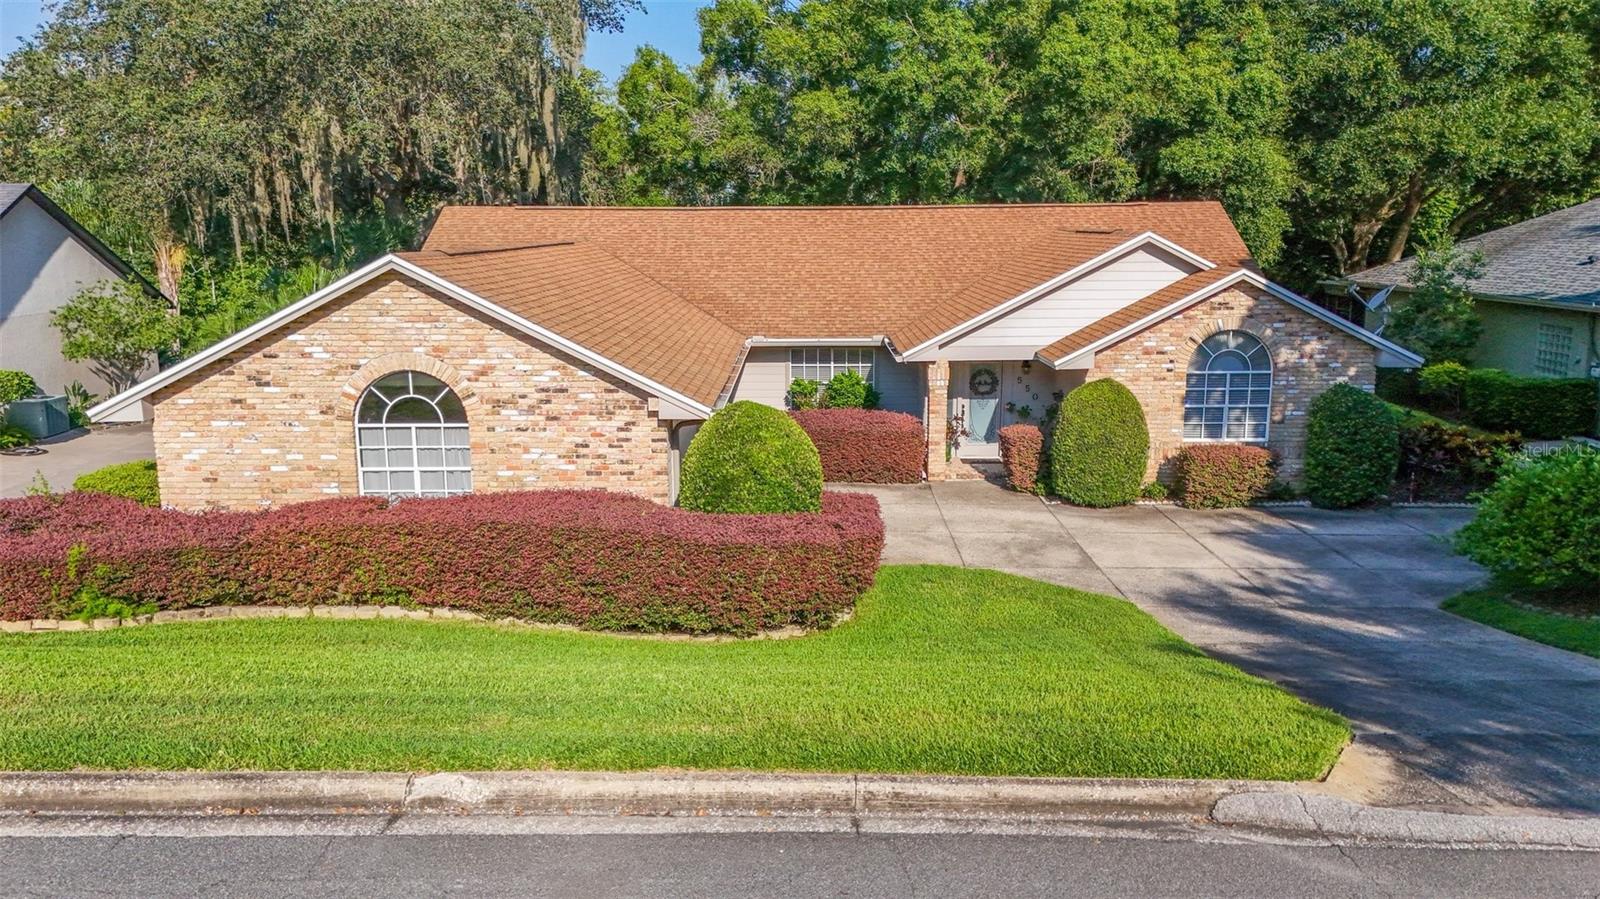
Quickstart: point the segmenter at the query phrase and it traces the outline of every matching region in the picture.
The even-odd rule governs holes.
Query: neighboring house
[[[1598,199],[1463,240],[1458,249],[1483,254],[1482,275],[1469,284],[1484,330],[1471,360],[1475,366],[1501,369],[1523,375],[1549,377],[1600,377],[1600,203]],[[1416,259],[1411,257],[1371,268],[1329,285],[1341,292],[1353,284],[1369,297],[1385,287],[1395,286],[1389,304],[1404,303]],[[1365,325],[1377,328],[1382,311],[1365,313]]]
[[[447,493],[557,486],[618,488],[666,501],[674,495],[678,460],[700,422],[730,400],[753,400],[782,407],[789,381],[856,370],[876,386],[884,407],[919,416],[928,432],[927,475],[933,480],[972,474],[966,463],[998,457],[997,431],[1028,405],[1036,421],[1056,395],[1096,378],[1114,377],[1132,388],[1147,412],[1152,441],[1149,475],[1188,441],[1249,441],[1277,450],[1290,477],[1300,470],[1307,404],[1328,385],[1346,380],[1371,389],[1377,366],[1417,366],[1422,359],[1263,279],[1222,207],[1213,201],[1087,205],[709,208],[458,207],[443,209],[420,251],[387,256],[92,410],[101,419],[141,400],[154,403],[162,498],[177,507],[244,507],[358,493]],[[946,422],[960,415],[970,433],[946,462]]]
[[[0,183],[0,369],[26,371],[46,394],[60,393],[77,380],[91,393],[103,396],[155,370],[155,359],[144,371],[115,373],[103,371],[92,362],[70,362],[61,355],[61,336],[51,323],[52,313],[86,288],[132,276],[154,295],[156,289],[134,273],[130,266],[84,228],[32,184]]]

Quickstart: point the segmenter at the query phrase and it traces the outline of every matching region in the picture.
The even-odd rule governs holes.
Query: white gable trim
[[[1216,268],[1214,263],[1150,231],[1146,231],[1071,269],[921,343],[900,354],[900,361],[926,361],[934,355],[931,351],[941,344],[1003,316],[1014,309],[1074,280],[1126,254],[1149,245],[1154,245],[1204,270]]]
[[[687,396],[586,348],[422,268],[391,254],[386,255],[185,360],[90,408],[87,413],[92,421],[99,421],[239,348],[385,273],[398,272],[435,289],[497,320],[682,408],[708,417],[712,409]]]
[[[1242,282],[1251,284],[1304,312],[1379,349],[1379,361],[1388,363],[1387,367],[1419,367],[1425,362],[1422,357],[1342,318],[1289,290],[1251,271],[1243,269],[1218,282],[1208,285],[1129,325],[1091,343],[1082,349],[1058,359],[1037,358],[1056,369],[1081,368],[1084,357],[1092,358],[1095,352],[1129,337],[1172,315],[1192,306],[1226,288]]]

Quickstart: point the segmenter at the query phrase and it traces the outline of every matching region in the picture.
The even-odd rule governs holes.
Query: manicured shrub
[[[1031,424],[1012,424],[999,429],[998,434],[1002,463],[1007,485],[1016,490],[1027,493],[1039,493],[1044,489],[1040,474],[1045,465],[1045,434],[1039,427]]]
[[[822,405],[828,408],[875,408],[878,404],[878,393],[859,373],[851,370],[837,372],[824,387]]]
[[[790,407],[795,410],[808,410],[818,408],[821,402],[822,385],[816,380],[801,378],[797,378],[792,381],[786,394],[786,398]]]
[[[0,449],[10,449],[27,446],[34,444],[34,439],[31,433],[18,426],[0,422]]]
[[[1181,505],[1188,508],[1213,509],[1241,507],[1265,496],[1274,481],[1276,460],[1271,452],[1262,447],[1236,444],[1192,444],[1184,447],[1174,458],[1174,467]]]
[[[1453,415],[1459,415],[1462,407],[1464,389],[1471,370],[1457,362],[1442,362],[1437,364],[1425,366],[1417,375],[1421,395],[1427,400],[1431,407]]]
[[[1472,424],[1485,430],[1501,432],[1515,431],[1530,439],[1550,439],[1594,433],[1598,390],[1594,381],[1583,379],[1552,379],[1521,377],[1493,369],[1474,369],[1467,377],[1463,393],[1466,419]]]
[[[1305,455],[1305,486],[1313,504],[1324,508],[1345,508],[1370,502],[1387,496],[1396,472],[1399,449],[1397,423],[1388,406],[1374,395],[1351,385],[1342,383],[1333,386],[1314,399],[1309,406]]]
[[[0,370],[0,405],[37,394],[39,389],[33,378],[25,372],[17,370]]]
[[[821,462],[815,444],[792,418],[781,410],[751,401],[738,401],[719,410],[696,432],[683,461],[679,504],[694,511],[746,514],[815,511],[819,508],[823,476]]]
[[[921,481],[926,452],[923,426],[915,416],[897,412],[857,409],[820,409],[790,413],[809,438],[819,453],[824,478],[829,481],[859,483],[917,483]]]
[[[80,476],[73,482],[73,489],[84,492],[103,493],[135,500],[142,505],[154,507],[160,505],[156,463],[152,460],[137,460],[130,462],[110,465]]]
[[[1492,484],[1499,469],[1509,457],[1521,448],[1522,440],[1514,434],[1491,434],[1438,422],[1409,418],[1401,422],[1399,433],[1400,456],[1396,479],[1397,493],[1409,501],[1431,500],[1460,501]]]
[[[1090,382],[1068,393],[1062,402],[1050,452],[1051,487],[1055,493],[1073,504],[1091,507],[1107,507],[1128,504],[1137,497],[1147,465],[1150,441],[1144,412],[1136,397],[1123,385],[1109,378]]]
[[[871,585],[884,538],[875,498],[861,494],[827,494],[818,515],[710,515],[666,507],[629,495],[599,491],[533,491],[389,502],[373,497],[334,499],[257,512],[188,513],[144,507],[122,498],[84,492],[0,501],[0,618],[63,617],[115,601],[136,609],[152,603],[164,610],[225,604],[301,605],[375,603],[464,609],[488,616],[570,624],[588,628],[742,634],[787,625],[826,627]]]
[[[1456,537],[1458,549],[1512,584],[1529,590],[1568,594],[1588,600],[1600,600],[1600,470],[1600,452],[1575,448],[1521,460],[1507,467],[1493,486],[1483,494],[1476,517]]]

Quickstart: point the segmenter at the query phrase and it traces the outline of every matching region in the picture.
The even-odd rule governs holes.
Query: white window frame
[[[1183,403],[1183,441],[1187,443],[1234,443],[1263,444],[1268,442],[1270,437],[1274,365],[1270,351],[1260,339],[1246,331],[1233,329],[1215,332],[1197,347],[1185,374],[1185,389]],[[1232,412],[1237,409],[1246,411],[1256,409],[1261,411],[1261,436],[1228,436],[1233,427]],[[1226,352],[1243,356],[1250,367],[1242,371],[1209,371],[1210,362]],[[1236,335],[1254,344],[1246,352],[1233,347],[1214,353],[1206,347],[1207,343],[1221,335]],[[1222,437],[1204,436],[1207,425],[1216,423],[1205,421],[1206,410],[1222,409]],[[1190,410],[1200,410],[1199,436],[1191,436]],[[1207,392],[1221,389],[1222,403],[1208,402]],[[1236,404],[1231,398],[1234,391],[1245,391],[1246,401]],[[1264,392],[1264,399],[1259,402],[1252,401],[1251,393]],[[1194,367],[1201,353],[1210,353],[1199,368]],[[1247,432],[1252,423],[1247,420],[1239,423]],[[1260,359],[1265,367],[1255,367],[1253,359]],[[1200,392],[1200,402],[1193,402],[1196,390]],[[1265,387],[1256,386],[1264,375]],[[1195,378],[1201,379],[1201,384],[1196,387]]]
[[[788,366],[789,382],[808,376],[803,371],[808,370],[822,376],[810,378],[824,385],[835,375],[843,371],[854,371],[861,375],[868,384],[875,386],[876,365],[876,348],[870,346],[858,347],[809,346],[790,348]]]
[[[454,391],[438,379],[420,372],[401,371],[385,374],[367,386],[355,406],[354,418],[359,494],[395,497],[442,497],[471,493],[472,475],[469,426],[464,414],[459,422],[448,421],[438,402],[448,395],[455,396]],[[439,423],[387,423],[387,415],[395,405],[406,399],[418,399],[430,405],[439,417]],[[362,407],[373,393],[385,400],[384,421],[373,423],[360,421]],[[368,489],[368,474],[381,474],[385,487],[390,487],[395,473],[409,474],[412,485],[410,490]],[[407,386],[404,392],[378,386],[378,381],[398,374],[407,375]],[[444,489],[423,489],[423,473],[443,475]],[[422,451],[434,449],[439,451],[440,465],[422,464]],[[420,393],[416,381],[417,374],[439,384],[440,390],[425,386]],[[395,452],[409,452],[409,464],[391,464]],[[383,465],[368,465],[367,452],[381,453]],[[420,442],[431,432],[437,432],[438,443],[424,446]],[[464,486],[452,487],[451,480],[464,482]],[[404,434],[403,442],[391,439]]]
[[[1535,375],[1556,378],[1568,377],[1571,373],[1575,341],[1573,326],[1546,322],[1542,322],[1538,325],[1532,369]],[[1547,363],[1554,363],[1547,368]]]

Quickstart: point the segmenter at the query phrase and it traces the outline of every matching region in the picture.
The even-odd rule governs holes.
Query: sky
[[[628,15],[622,32],[611,34],[591,32],[584,64],[599,71],[613,83],[632,60],[637,47],[648,44],[662,50],[681,64],[692,65],[700,60],[696,11],[709,3],[699,0],[645,0],[644,8]],[[8,54],[17,47],[22,39],[30,37],[45,19],[44,0],[0,0],[0,56]]]

